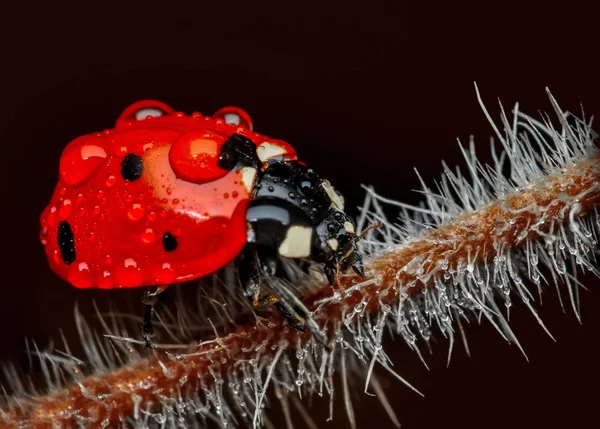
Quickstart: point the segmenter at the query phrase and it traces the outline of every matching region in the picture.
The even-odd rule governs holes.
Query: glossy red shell
[[[76,287],[118,288],[168,284],[198,278],[216,271],[235,258],[246,243],[246,210],[254,185],[254,176],[248,168],[226,171],[218,167],[218,149],[234,133],[245,135],[258,146],[266,142],[279,145],[287,158],[296,159],[293,149],[285,143],[256,133],[243,126],[226,123],[224,119],[208,117],[195,113],[190,116],[175,112],[164,103],[146,100],[134,104],[124,111],[113,129],[76,138],[65,149],[61,158],[59,180],[50,202],[41,215],[41,239],[52,269]],[[70,225],[74,238],[75,258],[69,265],[62,259],[58,241],[58,226],[63,220]],[[129,154],[135,154],[143,160],[143,171],[138,180],[125,180],[121,173],[123,159]],[[175,250],[167,252],[162,244],[165,233],[171,234],[178,242]],[[140,118],[139,111],[143,117],[146,112],[163,116]],[[251,124],[249,117],[243,119]]]

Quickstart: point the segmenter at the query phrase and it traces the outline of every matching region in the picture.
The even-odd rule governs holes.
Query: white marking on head
[[[339,247],[339,243],[337,239],[333,238],[332,238],[328,240],[328,244],[330,248],[334,251],[338,251],[337,250]]]
[[[348,221],[345,221],[343,227],[344,225],[345,230],[350,233],[355,233],[355,229],[352,223]]]
[[[257,147],[257,154],[261,162],[263,162],[271,158],[282,155],[286,153],[286,149],[274,143],[264,142]]]
[[[281,256],[291,258],[306,258],[310,256],[312,239],[312,227],[306,226],[299,226],[295,225],[290,227],[287,231],[286,236],[284,240],[279,247],[278,252]]]
[[[321,185],[329,197],[332,201],[332,202],[340,211],[344,211],[344,198],[338,194],[328,180],[324,180]]]
[[[236,113],[227,113],[223,115],[223,119],[227,124],[236,125],[240,125],[242,121],[240,115]]]
[[[143,108],[135,112],[135,119],[138,120],[145,120],[148,116],[155,117],[159,117],[164,115],[164,113],[161,109],[157,108]]]
[[[254,182],[256,178],[257,170],[252,167],[243,167],[241,170],[241,180],[244,187],[247,192],[251,193],[254,187]]]

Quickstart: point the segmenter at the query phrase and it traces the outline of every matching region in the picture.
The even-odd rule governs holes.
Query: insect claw
[[[358,275],[362,277],[365,277],[365,272],[364,265],[361,258],[359,258],[353,263],[352,267],[353,271]]]
[[[152,347],[151,338],[153,334],[153,329],[152,318],[154,310],[153,305],[146,305],[146,310],[144,316],[142,327],[144,340],[146,349],[151,349]]]

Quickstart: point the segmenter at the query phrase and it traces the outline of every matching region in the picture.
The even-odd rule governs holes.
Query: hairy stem
[[[391,250],[374,255],[367,262],[368,281],[353,275],[341,276],[335,288],[323,285],[304,300],[317,322],[333,326],[342,323],[346,312],[362,301],[367,303],[365,311],[379,311],[382,304],[393,305],[398,303],[400,290],[411,292],[424,287],[432,287],[434,276],[444,265],[455,266],[462,263],[483,264],[497,256],[499,250],[515,249],[527,240],[542,238],[557,226],[556,219],[568,220],[573,216],[584,218],[596,210],[600,199],[599,173],[600,157],[594,156],[574,163],[566,168],[474,211],[464,213],[447,223]],[[310,333],[299,334],[279,320],[275,329],[255,322],[240,325],[231,333],[200,345],[192,345],[176,354],[156,349],[153,355],[119,369],[86,377],[80,382],[48,395],[5,408],[1,416],[5,423],[17,425],[26,422],[30,427],[43,428],[58,424],[69,426],[88,419],[98,425],[115,425],[124,417],[140,412],[140,404],[151,410],[151,404],[160,404],[163,396],[182,391],[197,391],[214,382],[211,373],[217,369],[221,373],[233,371],[240,362],[277,355],[286,345],[308,340]],[[342,291],[338,299],[321,302],[326,298],[330,298],[335,290]],[[512,219],[507,228],[504,219]]]
[[[331,288],[320,274],[297,273],[292,285],[273,278],[270,286],[291,303],[299,298],[312,316],[307,321],[313,329],[301,334],[292,328],[275,311],[266,319],[251,318],[253,312],[239,309],[232,276],[217,288],[222,323],[215,326],[210,316],[195,317],[204,310],[184,301],[177,317],[171,320],[186,341],[177,338],[166,323],[162,325],[176,344],[157,347],[151,353],[137,352],[134,345],[141,342],[126,338],[117,315],[112,313],[114,341],[98,339],[76,312],[83,344],[92,370],[83,374],[79,361],[68,353],[41,353],[41,364],[49,389],[43,396],[24,389],[18,375],[11,378],[17,394],[0,409],[1,427],[103,427],[204,426],[214,424],[223,427],[246,425],[258,428],[267,424],[262,412],[268,400],[267,388],[272,388],[290,422],[290,404],[309,422],[310,416],[297,396],[328,393],[333,405],[334,377],[342,377],[342,395],[351,427],[355,424],[348,378],[365,374],[365,391],[371,386],[394,424],[399,423],[372,370],[377,364],[416,391],[394,370],[382,344],[385,329],[396,333],[420,356],[419,345],[428,342],[434,325],[449,341],[449,356],[463,320],[488,320],[506,340],[519,344],[505,316],[517,296],[543,326],[532,304],[545,285],[565,285],[574,311],[578,314],[578,270],[583,269],[600,276],[596,260],[600,230],[600,157],[590,125],[561,112],[553,97],[549,96],[562,127],[557,132],[548,119],[542,123],[519,112],[516,106],[512,123],[502,114],[504,135],[491,123],[505,150],[491,168],[476,161],[473,143],[470,151],[463,151],[472,181],[447,168],[435,194],[424,185],[425,205],[414,207],[384,199],[370,190],[359,223],[382,222],[380,230],[368,232],[360,245],[365,258],[366,278],[344,273]],[[400,222],[388,222],[383,203],[402,208]],[[215,329],[211,340],[200,342],[194,324]],[[311,333],[317,330],[330,340],[328,345]],[[505,177],[506,158],[510,164],[510,178]],[[209,294],[211,305],[218,299]]]

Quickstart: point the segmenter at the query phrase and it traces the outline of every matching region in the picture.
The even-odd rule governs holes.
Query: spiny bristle
[[[434,191],[422,181],[424,201],[418,208],[389,200],[369,188],[357,223],[360,231],[376,221],[383,225],[368,232],[358,246],[365,259],[367,279],[351,274],[342,275],[332,289],[320,271],[312,266],[307,273],[294,262],[284,261],[288,280],[264,278],[266,288],[289,300],[298,299],[311,311],[313,327],[331,340],[329,346],[315,340],[311,332],[297,333],[276,312],[259,318],[239,293],[232,267],[204,281],[195,301],[178,294],[177,312],[159,308],[160,332],[153,352],[145,356],[141,339],[127,326],[134,317],[116,312],[98,313],[103,331],[93,331],[76,309],[76,321],[86,356],[82,361],[71,356],[68,346],[45,351],[33,346],[48,386],[44,397],[27,387],[13,367],[4,370],[12,395],[0,411],[0,422],[7,426],[56,427],[84,426],[95,427],[270,427],[268,408],[280,404],[289,428],[294,426],[293,412],[309,427],[317,427],[305,407],[306,397],[329,395],[331,418],[335,417],[333,399],[339,396],[351,427],[356,427],[352,403],[357,386],[379,397],[394,426],[400,424],[373,371],[377,365],[418,393],[393,365],[384,348],[384,332],[398,335],[423,359],[421,351],[437,331],[449,341],[448,361],[458,336],[467,347],[463,322],[488,320],[507,341],[519,344],[508,322],[512,303],[521,300],[545,329],[533,305],[548,286],[564,286],[570,306],[579,317],[578,270],[600,274],[597,266],[600,190],[600,155],[590,123],[563,112],[549,93],[559,123],[555,129],[549,116],[539,121],[521,113],[516,105],[511,122],[502,112],[500,129],[489,119],[503,150],[489,167],[476,160],[473,140],[463,151],[467,174],[447,168]],[[400,209],[399,218],[391,220],[389,212],[395,207]]]

